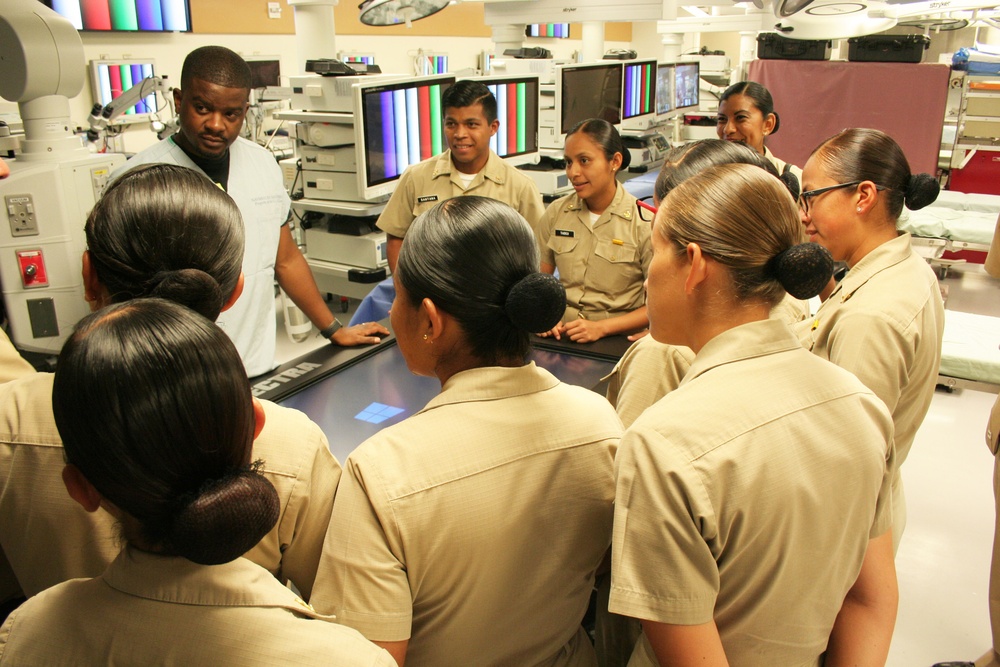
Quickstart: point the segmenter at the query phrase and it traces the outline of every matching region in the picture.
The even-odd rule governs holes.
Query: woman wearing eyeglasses
[[[827,247],[835,260],[846,262],[850,270],[811,319],[797,325],[797,332],[805,347],[857,375],[888,407],[893,416],[896,468],[893,478],[894,548],[898,548],[906,517],[905,502],[898,468],[905,459],[928,408],[934,391],[940,361],[944,319],[941,291],[931,268],[911,249],[909,233],[900,233],[895,225],[905,203],[913,211],[934,202],[940,187],[930,174],[913,174],[901,149],[891,137],[874,129],[848,129],[823,142],[805,164],[799,209],[809,239]]]
[[[750,81],[743,81],[731,85],[721,94],[717,119],[717,132],[720,139],[739,142],[748,145],[772,163],[783,178],[789,173],[794,174],[797,180],[801,181],[803,170],[774,156],[765,144],[766,137],[777,132],[780,126],[780,119],[774,108],[774,103],[770,92],[761,84]]]

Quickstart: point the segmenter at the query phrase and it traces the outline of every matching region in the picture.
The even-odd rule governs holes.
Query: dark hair
[[[654,194],[657,201],[662,201],[672,189],[692,176],[701,172],[711,166],[723,164],[750,164],[763,169],[783,182],[795,200],[799,194],[799,180],[790,170],[781,175],[772,163],[752,148],[742,143],[715,139],[705,139],[692,142],[672,149],[666,154],[665,159],[655,183]]]
[[[157,552],[181,556],[200,564],[229,562],[255,546],[277,521],[280,503],[273,487],[250,463],[255,424],[250,387],[239,355],[227,335],[211,322],[183,306],[161,299],[139,299],[107,307],[81,320],[59,355],[53,390],[53,411],[68,462],[76,466],[100,494],[134,520],[123,521],[126,538],[140,538]]]
[[[783,185],[757,168],[747,164],[724,164],[708,168],[683,182],[669,193],[658,211],[656,220],[665,239],[675,245],[679,254],[684,253],[689,243],[697,243],[705,254],[729,269],[736,297],[743,301],[760,300],[772,306],[779,302],[786,292],[799,299],[806,299],[816,295],[828,283],[833,271],[833,260],[826,248],[814,243],[801,244],[801,223],[797,205]]]
[[[490,125],[497,119],[497,101],[492,92],[482,82],[464,79],[450,86],[442,95],[441,104],[442,112],[446,115],[449,108],[460,108],[469,107],[477,104],[481,104],[485,118]]]
[[[185,90],[189,86],[192,79],[197,79],[227,88],[241,88],[249,91],[253,82],[250,67],[240,55],[229,49],[221,46],[204,46],[191,51],[186,57],[182,66],[181,79],[181,88]]]
[[[154,164],[140,166],[122,175],[109,186],[91,212],[84,228],[92,266],[114,302],[149,296],[165,298],[190,307],[212,320],[217,318],[222,306],[236,288],[242,268],[244,248],[244,228],[238,207],[232,199],[201,173],[177,165]]]
[[[767,88],[760,84],[752,81],[742,81],[731,85],[725,89],[719,98],[720,104],[733,95],[743,95],[751,99],[756,107],[765,118],[772,113],[776,119],[771,134],[776,134],[780,126],[780,119],[774,108],[773,98]]]
[[[615,153],[621,154],[622,158],[621,171],[629,166],[631,159],[630,151],[625,147],[620,135],[613,125],[603,119],[591,118],[579,122],[570,129],[566,136],[567,139],[574,134],[578,132],[585,134],[601,147],[607,160],[611,161]]]
[[[822,164],[827,175],[839,182],[871,181],[885,193],[887,212],[894,219],[900,215],[904,204],[913,211],[922,208],[935,201],[941,188],[934,177],[925,173],[913,175],[905,155],[897,143],[888,135],[878,130],[863,128],[845,130],[823,142],[812,153]]]
[[[531,227],[519,213],[506,204],[486,197],[462,196],[441,202],[417,217],[409,229],[398,259],[396,279],[402,283],[414,307],[428,297],[439,308],[456,319],[464,332],[472,354],[485,365],[523,361],[530,351],[529,333],[546,332],[558,323],[565,309],[565,291],[555,276],[539,273],[539,249]]]

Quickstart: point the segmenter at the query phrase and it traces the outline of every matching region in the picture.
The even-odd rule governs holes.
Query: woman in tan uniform
[[[537,226],[542,271],[552,274],[556,268],[567,295],[565,311],[561,320],[548,334],[558,338],[565,336],[576,342],[587,343],[609,335],[640,331],[647,326],[646,309],[643,299],[643,285],[651,256],[650,236],[651,216],[638,206],[636,199],[617,182],[616,175],[630,163],[630,154],[613,126],[600,118],[579,122],[567,135],[565,145],[566,174],[576,192],[551,203]]]
[[[614,487],[612,469],[621,423],[603,396],[565,384],[527,360],[530,333],[551,329],[564,310],[565,294],[554,277],[538,272],[538,249],[531,227],[512,207],[486,198],[466,196],[442,202],[418,217],[407,233],[395,274],[396,298],[390,313],[401,353],[412,373],[438,378],[443,390],[423,410],[361,444],[346,461],[311,602],[321,611],[358,630],[409,667],[463,665],[597,665],[593,647],[581,626],[598,568],[609,547]]]
[[[265,410],[253,399],[239,354],[225,333],[210,321],[182,306],[160,299],[136,299],[95,313],[82,321],[61,352],[53,388],[53,410],[68,462],[62,474],[68,494],[88,512],[107,511],[119,524],[126,547],[99,578],[67,581],[38,594],[10,615],[0,631],[0,662],[15,664],[124,664],[229,665],[322,664],[335,656],[336,664],[388,667],[392,658],[353,631],[321,616],[258,565],[240,557],[272,529],[282,509],[275,488],[259,473],[260,461],[252,461],[252,441],[264,426]]]
[[[885,661],[894,623],[897,597],[891,546],[889,490],[891,419],[877,398],[850,374],[804,350],[786,323],[767,317],[785,291],[819,291],[830,278],[834,262],[817,244],[798,244],[800,232],[795,204],[783,185],[754,166],[737,164],[714,167],[676,187],[659,208],[653,233],[654,257],[647,285],[651,335],[662,342],[689,346],[697,355],[680,386],[643,413],[625,434],[616,460],[616,497],[610,610],[641,619],[644,633],[633,654],[631,665],[820,665],[875,664]]]
[[[780,119],[774,108],[773,98],[767,88],[758,83],[750,81],[743,81],[731,85],[723,92],[720,98],[717,120],[717,131],[719,139],[743,143],[771,162],[780,175],[792,173],[800,182],[803,170],[774,156],[765,144],[765,140],[769,135],[777,133],[780,126]]]
[[[85,228],[88,249],[83,256],[85,294],[93,309],[141,296],[158,296],[189,306],[212,320],[241,294],[244,226],[234,201],[200,173],[175,165],[158,164],[137,168],[113,182],[90,214]],[[84,513],[64,492],[60,475],[64,464],[62,444],[51,413],[52,373],[40,373],[0,385],[0,519],[0,566],[7,561],[20,590],[0,590],[0,602],[22,595],[30,596],[66,579],[98,576],[121,551],[112,520],[104,513]],[[322,431],[302,413],[263,400],[268,423],[255,445],[257,458],[266,460],[262,472],[278,490],[282,509],[280,522],[246,555],[284,581],[291,581],[307,600],[312,587],[341,470]]]
[[[896,471],[893,478],[893,535],[897,549],[906,521],[905,497],[898,467],[903,464],[931,401],[939,369],[944,322],[942,298],[936,276],[924,260],[911,249],[910,234],[898,232],[896,224],[904,203],[913,211],[934,201],[939,189],[936,180],[928,174],[912,175],[904,153],[891,137],[875,129],[849,129],[823,142],[807,160],[799,203],[802,222],[810,239],[825,246],[837,261],[845,261],[850,270],[818,310],[815,317],[797,325],[798,336],[806,348],[852,372],[886,404],[893,416]]]

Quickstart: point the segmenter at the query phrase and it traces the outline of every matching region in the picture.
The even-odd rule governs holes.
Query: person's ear
[[[491,132],[490,135],[491,137],[495,135],[498,131],[499,127],[499,120],[495,118],[490,125]]]
[[[858,185],[856,193],[857,202],[856,205],[856,212],[860,214],[866,213],[873,208],[877,200],[878,193],[877,186],[871,181],[864,181]]]
[[[96,270],[94,268],[89,250],[84,250],[82,257],[82,268],[81,270],[83,282],[85,300],[89,303],[92,312],[98,310],[102,305],[104,289],[97,276]]]
[[[233,306],[243,292],[245,284],[245,275],[241,270],[237,283],[228,299],[224,303],[221,309],[222,313]]]
[[[764,137],[770,135],[773,131],[777,121],[776,117],[774,113],[769,113],[764,119],[762,129]]]
[[[178,113],[181,109],[182,97],[182,92],[180,88],[173,88],[173,96],[175,109]]]
[[[615,152],[610,161],[610,164],[613,172],[617,172],[621,167],[623,161],[623,157],[621,153]]]
[[[686,248],[686,255],[689,267],[685,282],[685,293],[690,295],[708,278],[708,264],[707,259],[703,254],[699,245],[695,243],[689,243]]]
[[[444,314],[430,298],[424,298],[421,303],[420,310],[426,320],[426,338],[432,341],[436,340],[441,337],[444,333],[446,323]]]
[[[254,413],[255,426],[254,429],[254,440],[256,440],[260,435],[265,425],[266,419],[266,414],[262,404],[256,397],[252,397],[252,401]]]
[[[79,504],[88,512],[96,512],[101,506],[102,497],[93,485],[88,481],[80,470],[74,464],[66,464],[63,469],[62,476],[64,484],[71,498]]]

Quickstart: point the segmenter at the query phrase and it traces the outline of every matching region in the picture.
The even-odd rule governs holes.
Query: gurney
[[[945,324],[938,384],[950,389],[960,386],[985,390],[995,393],[1000,389],[1000,318],[945,309]]]

